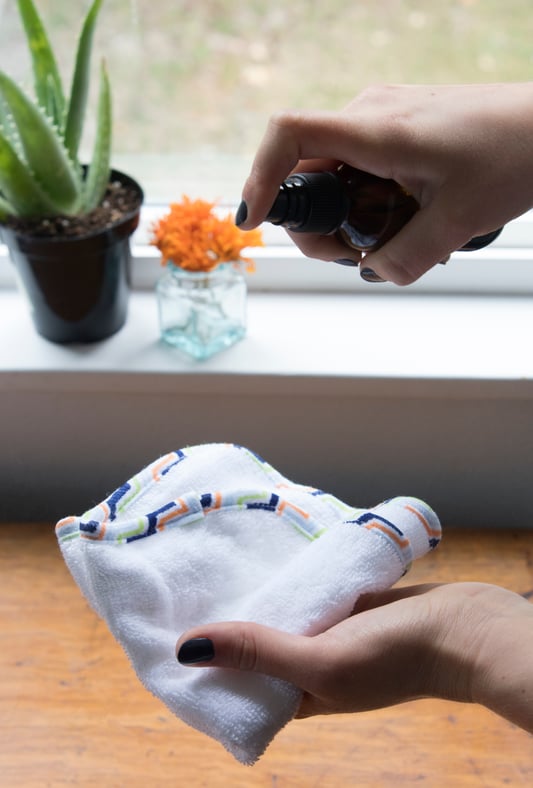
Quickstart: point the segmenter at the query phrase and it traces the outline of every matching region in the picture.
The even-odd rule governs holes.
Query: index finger
[[[280,184],[294,169],[312,171],[333,169],[342,161],[357,167],[364,153],[364,143],[362,137],[358,139],[357,130],[346,114],[330,112],[313,113],[295,112],[283,112],[271,117],[265,134],[257,152],[248,178],[244,186],[242,195],[247,207],[247,219],[240,225],[244,229],[250,229],[261,223],[269,211],[277,195]]]

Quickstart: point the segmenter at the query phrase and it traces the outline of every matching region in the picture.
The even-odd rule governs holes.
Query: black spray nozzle
[[[277,197],[265,220],[274,224],[281,225],[294,232],[307,232],[325,235],[335,232],[346,219],[350,207],[349,200],[341,181],[332,172],[322,172],[318,173],[302,173],[293,175],[286,179],[281,186]]]

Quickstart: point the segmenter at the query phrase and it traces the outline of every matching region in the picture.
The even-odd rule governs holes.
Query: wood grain
[[[263,786],[374,786],[423,785],[437,788],[461,786],[533,785],[533,737],[482,708],[440,701],[419,701],[375,712],[295,721],[285,727],[256,767],[242,767],[216,742],[183,725],[140,685],[122,650],[83,599],[62,561],[52,527],[44,524],[8,525],[0,526],[0,639],[0,785],[8,788],[77,785],[110,788],[126,786],[250,787]],[[467,529],[447,529],[443,543],[435,553],[416,563],[404,582],[475,580],[496,583],[533,597],[533,531],[471,531]]]

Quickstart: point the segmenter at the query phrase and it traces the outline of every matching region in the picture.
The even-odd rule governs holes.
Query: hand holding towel
[[[216,739],[243,764],[254,764],[279,730],[294,716],[302,697],[299,688],[269,676],[214,668],[192,670],[176,662],[175,643],[180,635],[193,626],[219,621],[252,621],[294,633],[312,635],[323,631],[350,615],[359,594],[391,587],[407,570],[411,562],[439,544],[441,524],[430,507],[416,498],[396,497],[368,510],[354,508],[321,490],[293,483],[248,449],[232,444],[206,444],[175,451],[155,461],[83,516],[62,518],[55,529],[64,558],[82,592],[127,653],[140,681],[184,722]]]

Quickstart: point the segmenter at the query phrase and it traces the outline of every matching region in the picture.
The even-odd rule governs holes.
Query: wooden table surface
[[[391,786],[419,784],[438,788],[513,785],[533,786],[533,737],[482,708],[441,701],[423,700],[375,712],[293,721],[280,733],[256,767],[246,767],[237,763],[218,743],[185,726],[141,686],[120,647],[85,602],[61,558],[52,526],[43,524],[0,525],[0,576],[3,584],[0,599],[0,785],[6,788],[79,785],[105,787],[214,786],[253,788],[257,786]],[[475,580],[498,583],[533,598],[533,531],[475,531],[447,528],[441,548],[415,564],[404,582]]]

